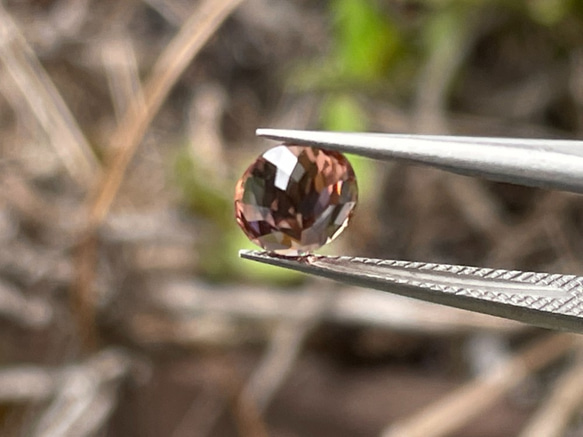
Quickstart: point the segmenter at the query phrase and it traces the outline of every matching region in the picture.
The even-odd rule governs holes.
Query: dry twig
[[[251,404],[253,411],[259,415],[263,413],[295,364],[297,358],[300,353],[304,341],[325,312],[331,300],[332,294],[328,292],[322,293],[315,293],[311,290],[306,290],[298,296],[296,308],[299,315],[297,319],[285,319],[281,321],[274,331],[266,351],[260,363],[248,380],[238,397],[238,403]],[[191,406],[173,434],[173,437],[186,436],[198,416],[201,401],[197,400]],[[222,405],[215,402],[214,411],[206,416],[204,432],[199,431],[200,437],[209,435],[222,413]]]
[[[151,302],[149,310],[172,315],[171,320],[183,321],[173,328],[161,329],[152,329],[138,320],[134,321],[130,318],[130,331],[138,343],[175,342],[189,344],[214,338],[220,343],[227,341],[230,333],[238,330],[233,324],[234,320],[279,321],[303,321],[306,316],[302,306],[303,293],[322,294],[321,290],[310,287],[290,293],[279,292],[268,288],[251,287],[223,288],[207,286],[193,280],[189,281],[170,280],[162,282],[150,282],[145,290],[150,299],[142,302]],[[421,332],[431,335],[442,335],[466,333],[478,330],[512,333],[525,329],[527,325],[507,320],[447,307],[437,307],[432,304],[372,290],[347,287],[335,290],[334,297],[320,316],[324,320],[341,324],[371,326],[397,330],[403,332]],[[197,322],[202,324],[201,315],[214,318],[232,326],[232,329],[213,329],[207,330],[195,329]],[[193,324],[193,329],[188,329],[189,324]]]
[[[184,22],[184,18],[188,15],[189,11],[185,10],[184,4],[177,2],[162,0],[141,0],[145,3],[150,7],[155,10],[169,23],[179,28]]]
[[[135,98],[130,104],[123,119],[111,137],[106,171],[102,180],[89,200],[88,225],[85,237],[81,243],[77,259],[77,275],[72,294],[73,306],[78,317],[78,324],[81,336],[86,347],[92,347],[96,341],[93,287],[97,257],[98,244],[95,231],[105,218],[118,191],[127,167],[135,153],[149,125],[180,75],[221,24],[243,0],[208,0],[203,2],[186,22],[158,59],[144,87],[144,104]]]
[[[457,430],[494,403],[503,395],[516,386],[530,374],[542,368],[562,356],[572,348],[576,341],[576,337],[570,334],[560,334],[550,335],[519,352],[512,358],[496,367],[486,374],[479,377],[457,389],[449,395],[428,406],[410,417],[388,426],[382,433],[382,437],[438,437],[445,436]]]
[[[93,229],[100,224],[109,210],[118,190],[128,165],[135,153],[149,125],[179,77],[195,56],[227,17],[244,0],[208,0],[203,2],[186,22],[158,59],[144,87],[144,96],[145,106],[133,101],[119,126],[113,134],[109,145],[112,155],[109,160],[106,172],[94,195],[90,200],[89,224]]]
[[[92,150],[63,99],[24,38],[17,26],[5,9],[0,4],[0,59],[12,80],[28,104],[28,108],[35,117],[46,133],[55,152],[60,158],[71,175],[84,187],[88,187],[95,179],[98,174],[100,167]]]
[[[462,26],[456,26],[450,29],[449,39],[443,38],[432,41],[432,50],[421,72],[416,93],[416,129],[422,132],[441,133],[448,133],[448,124],[445,113],[449,88],[454,77],[478,37],[477,32],[469,32],[475,26],[470,26],[470,22],[475,21],[476,16],[467,14],[466,19]]]
[[[103,426],[117,402],[117,388],[121,378],[128,372],[130,363],[129,358],[119,350],[105,350],[87,360],[84,364],[67,369],[62,375],[62,381],[54,399],[37,423],[30,435],[42,437],[91,437]]]
[[[39,298],[29,298],[24,296],[21,291],[1,281],[0,282],[0,315],[29,328],[42,328],[47,326],[53,319],[53,309],[48,302]]]
[[[302,348],[304,341],[329,307],[335,296],[330,289],[320,293],[314,293],[310,290],[306,290],[299,299],[298,306],[299,311],[303,313],[301,317],[295,320],[282,321],[274,332],[269,345],[259,365],[249,379],[244,390],[245,395],[254,401],[260,412],[264,412],[273,397],[291,370]]]
[[[139,77],[136,56],[132,42],[128,35],[122,34],[105,41],[102,50],[102,56],[111,95],[118,123],[127,111],[130,104],[134,104],[141,108],[145,105],[143,93]]]
[[[254,401],[242,389],[242,379],[237,370],[236,364],[231,361],[228,356],[223,356],[218,367],[215,363],[213,374],[213,387],[208,389],[192,403],[172,433],[172,437],[188,437],[192,435],[192,430],[197,429],[197,436],[203,437],[209,435],[214,429],[227,406],[232,414],[239,433],[243,437],[267,437],[267,430]]]
[[[37,367],[21,365],[15,368],[4,369],[0,370],[0,400],[2,403],[15,402],[32,402],[44,400],[53,394],[57,385],[58,371]]]
[[[548,397],[530,419],[528,423],[521,433],[520,437],[562,437],[571,419],[578,411],[583,404],[583,360],[581,356],[581,350],[579,350],[579,355],[578,359],[569,370],[562,374],[556,382],[552,391]]]

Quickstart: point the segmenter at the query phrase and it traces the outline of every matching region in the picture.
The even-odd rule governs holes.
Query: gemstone
[[[249,239],[266,250],[286,255],[295,255],[312,251],[331,241],[341,233],[347,225],[357,202],[358,192],[355,174],[349,162],[342,154],[317,148],[294,145],[279,145],[263,153],[245,172],[237,184],[235,196],[235,213],[237,222]]]

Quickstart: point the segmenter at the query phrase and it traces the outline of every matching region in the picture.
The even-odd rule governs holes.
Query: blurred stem
[[[95,297],[93,291],[98,246],[95,235],[97,229],[107,215],[116,196],[128,166],[149,126],[170,91],[182,73],[223,22],[243,0],[208,0],[201,3],[160,55],[144,87],[144,100],[136,99],[129,103],[125,116],[111,136],[108,151],[110,155],[104,177],[96,186],[92,195],[88,197],[88,213],[86,230],[80,241],[76,262],[76,276],[71,293],[73,311],[78,315],[80,333],[95,332]],[[85,337],[94,337],[93,333]]]
[[[442,11],[431,17],[425,29],[425,39],[429,55],[419,77],[416,96],[416,129],[423,132],[444,133],[448,132],[445,110],[451,85],[476,38],[478,33],[475,29],[479,11],[457,3],[443,9]]]
[[[578,337],[572,334],[559,333],[549,335],[518,352],[515,356],[495,367],[490,371],[463,385],[446,396],[402,421],[393,424],[382,433],[382,437],[440,437],[452,434],[492,405],[502,396],[534,372],[539,370],[561,357],[571,350],[577,341]]]

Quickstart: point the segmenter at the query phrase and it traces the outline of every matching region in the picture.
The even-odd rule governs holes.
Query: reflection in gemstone
[[[312,251],[333,240],[347,225],[357,201],[357,184],[353,169],[344,156],[339,153],[316,148],[292,145],[280,145],[265,152],[248,168],[237,184],[235,196],[235,210],[237,222],[248,237],[255,243],[267,250],[289,255]]]

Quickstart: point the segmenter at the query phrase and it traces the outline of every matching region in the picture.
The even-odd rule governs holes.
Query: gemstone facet
[[[340,234],[347,225],[356,204],[358,195],[356,178],[350,163],[342,154],[311,147],[292,145],[279,145],[263,153],[245,172],[237,184],[235,196],[235,213],[238,224],[251,241],[267,250],[287,255],[293,255],[314,250],[331,241]]]

